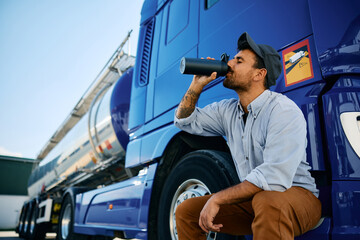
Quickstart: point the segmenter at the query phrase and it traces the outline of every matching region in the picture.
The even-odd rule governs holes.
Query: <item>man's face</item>
[[[224,87],[238,91],[247,91],[252,85],[252,80],[256,73],[256,68],[253,67],[255,63],[255,53],[247,49],[245,49],[238,52],[235,57],[228,62],[230,69],[226,76],[226,78],[223,83]]]

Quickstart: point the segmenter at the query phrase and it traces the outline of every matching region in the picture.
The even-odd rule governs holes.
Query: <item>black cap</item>
[[[239,37],[238,42],[238,49],[240,50],[245,46],[249,46],[259,57],[263,59],[265,66],[267,70],[267,86],[269,87],[276,84],[276,81],[280,74],[282,70],[281,58],[277,51],[272,47],[268,45],[260,44],[256,44],[254,41],[247,32],[245,32]]]

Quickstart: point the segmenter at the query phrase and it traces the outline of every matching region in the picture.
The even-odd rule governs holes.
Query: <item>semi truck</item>
[[[124,239],[177,240],[177,234],[175,214],[176,206],[186,199],[216,192],[239,182],[225,136],[206,137],[193,135],[182,131],[174,126],[173,121],[176,108],[192,80],[192,76],[179,73],[179,65],[182,58],[218,57],[223,53],[228,53],[232,58],[236,53],[237,38],[244,32],[248,32],[256,42],[271,45],[278,51],[284,68],[272,90],[284,94],[295,102],[302,111],[307,122],[307,160],[312,168],[311,172],[320,191],[319,199],[322,203],[322,216],[317,226],[297,239],[324,239],[341,240],[360,239],[360,5],[360,1],[310,0],[287,1],[247,0],[240,1],[224,0],[145,0],[142,9],[136,58],[124,53],[121,44],[99,76],[98,81],[90,87],[64,122],[45,145],[38,156],[42,162],[34,170],[29,178],[28,191],[31,199],[24,204],[17,229],[21,237],[28,239],[43,239],[47,231],[57,231],[57,239],[65,240],[78,239]],[[204,88],[197,104],[198,108],[226,98],[237,98],[236,93],[221,86],[225,77],[219,77]],[[206,239],[252,239],[252,236],[233,236],[217,233],[209,233]]]

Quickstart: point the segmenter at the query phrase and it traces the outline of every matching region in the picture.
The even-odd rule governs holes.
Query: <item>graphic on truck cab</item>
[[[286,87],[312,78],[314,77],[310,50],[309,43],[308,39],[305,40],[286,49],[282,52],[283,56],[283,62],[285,82]]]

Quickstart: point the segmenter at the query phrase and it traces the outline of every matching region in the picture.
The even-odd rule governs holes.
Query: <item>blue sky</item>
[[[133,29],[130,43],[131,53],[135,56],[141,9],[143,0],[65,0],[58,1],[51,0],[0,0],[0,155],[12,155],[30,158],[35,158],[47,141],[67,116],[84,93],[124,38],[129,30]]]

